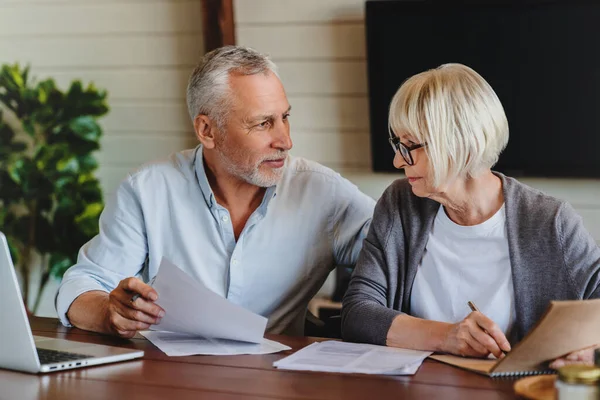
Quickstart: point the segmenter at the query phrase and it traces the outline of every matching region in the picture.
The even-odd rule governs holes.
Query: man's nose
[[[289,125],[280,120],[275,130],[275,140],[272,146],[279,149],[287,151],[291,149],[293,146],[290,133]]]

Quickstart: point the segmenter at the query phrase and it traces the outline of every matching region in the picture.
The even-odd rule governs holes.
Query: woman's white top
[[[410,315],[425,319],[453,323],[463,320],[471,311],[466,302],[473,301],[482,313],[494,321],[506,335],[513,323],[515,315],[514,293],[506,228],[506,218],[504,204],[500,210],[483,223],[473,226],[462,226],[455,223],[447,216],[443,206],[440,207],[433,224],[421,263],[418,268],[411,292]]]

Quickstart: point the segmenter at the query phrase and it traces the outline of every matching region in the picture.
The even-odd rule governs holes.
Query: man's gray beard
[[[263,160],[249,171],[242,169],[230,161],[228,157],[220,151],[217,152],[221,161],[228,173],[252,185],[265,188],[273,186],[277,184],[281,178],[285,169],[287,166],[287,153],[285,156],[285,161],[284,166],[276,170],[272,170],[274,173],[269,176],[260,172],[260,166]]]
[[[243,179],[248,183],[256,186],[265,188],[273,186],[278,183],[282,176],[287,163],[285,163],[284,166],[276,170],[273,170],[273,174],[266,176],[266,174],[260,172],[258,168],[255,168],[251,173],[246,176],[239,176]]]

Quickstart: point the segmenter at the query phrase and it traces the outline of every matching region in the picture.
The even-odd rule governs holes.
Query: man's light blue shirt
[[[228,210],[217,203],[206,176],[202,155],[202,146],[171,155],[166,161],[149,164],[132,173],[122,182],[115,195],[107,204],[101,216],[99,234],[81,248],[77,263],[65,274],[55,301],[61,323],[70,326],[66,314],[73,300],[83,293],[92,290],[111,291],[126,277],[137,276],[147,281],[156,275],[161,260],[164,256],[210,289],[229,300],[269,319],[267,330],[272,333],[302,334],[307,303],[319,289],[334,265],[354,265],[369,226],[375,202],[337,173],[315,162],[289,156],[281,181],[276,185],[267,189],[261,204],[248,220],[236,242]],[[191,310],[205,305],[191,305]]]

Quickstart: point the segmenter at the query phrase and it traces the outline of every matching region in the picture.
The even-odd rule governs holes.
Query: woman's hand
[[[442,342],[441,351],[466,357],[487,357],[490,353],[499,358],[503,357],[503,351],[510,351],[511,347],[503,332],[500,329],[493,321],[478,311],[470,313],[464,320],[452,325],[449,325]]]
[[[598,348],[600,345],[594,345],[594,346],[579,350],[571,353],[564,357],[559,358],[550,363],[550,368],[557,369],[563,366],[571,364],[583,364],[594,365],[594,349]]]

